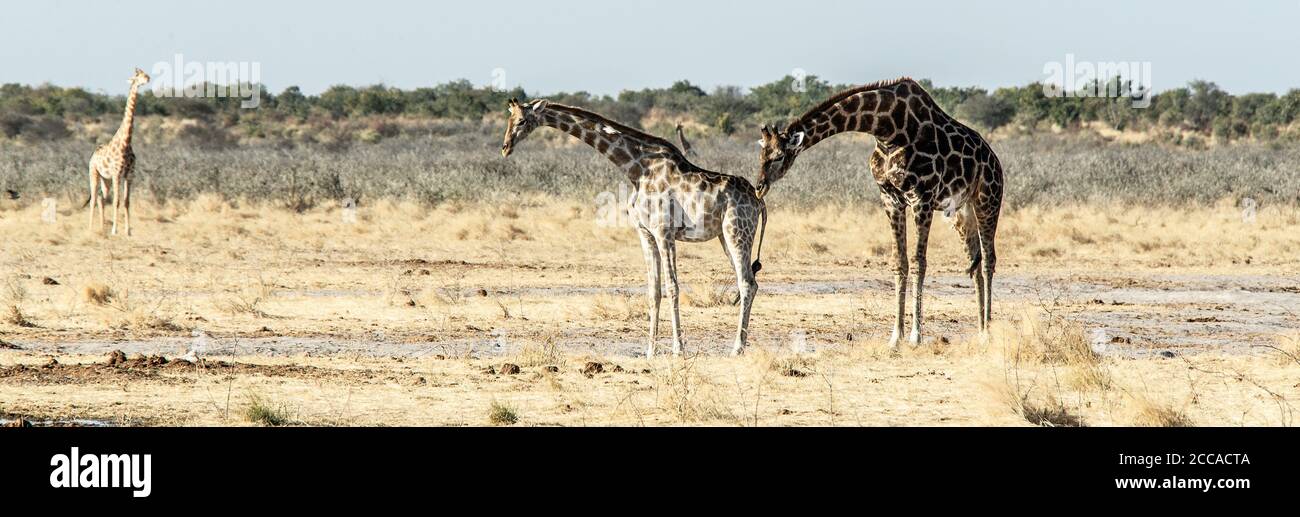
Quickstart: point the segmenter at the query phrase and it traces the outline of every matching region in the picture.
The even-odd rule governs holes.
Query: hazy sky
[[[752,86],[774,80],[799,68],[837,83],[859,83],[905,75],[931,79],[938,85],[1004,86],[1044,79],[1044,64],[1074,53],[1076,61],[1150,61],[1153,87],[1160,91],[1197,78],[1210,79],[1231,92],[1281,91],[1300,86],[1300,68],[1294,55],[1300,50],[1300,1],[1252,2],[1013,1],[987,2],[965,0],[824,2],[810,0],[676,1],[582,0],[562,2],[491,0],[405,3],[387,0],[290,2],[227,0],[218,1],[7,1],[0,27],[0,82],[50,83],[113,92],[124,90],[133,66],[147,69],[180,53],[189,61],[259,61],[262,81],[275,93],[292,84],[314,94],[334,84],[387,84],[410,89],[464,77],[479,85],[491,83],[494,69],[503,69],[507,86],[523,85],[531,94],[583,90],[600,93],[670,84],[683,77],[708,88],[721,84]]]

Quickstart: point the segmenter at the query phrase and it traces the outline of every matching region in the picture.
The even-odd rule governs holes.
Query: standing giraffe
[[[137,67],[133,77],[129,80],[130,88],[122,123],[110,141],[96,150],[89,163],[89,181],[90,193],[86,203],[89,207],[88,222],[88,229],[94,232],[94,214],[97,206],[99,211],[100,231],[104,231],[104,198],[106,194],[106,182],[112,182],[114,208],[112,234],[117,235],[118,207],[125,209],[125,234],[131,236],[130,217],[130,187],[135,158],[131,145],[133,124],[138,88],[150,81],[150,77]]]
[[[628,211],[636,223],[647,265],[647,293],[650,325],[647,358],[654,355],[661,296],[661,265],[668,278],[668,294],[671,299],[674,355],[681,355],[683,347],[679,308],[679,288],[675,241],[696,242],[719,239],[736,273],[741,309],[732,354],[741,354],[747,341],[749,316],[757,286],[754,275],[761,269],[761,231],[752,266],[749,260],[756,229],[765,228],[766,211],[753,186],[744,178],[705,170],[691,163],[670,142],[581,109],[540,99],[524,105],[512,98],[509,102],[510,117],[501,150],[503,157],[509,157],[515,145],[540,126],[549,126],[569,134],[591,146],[614,163],[635,187]]]
[[[684,133],[683,127],[681,123],[677,123],[675,129],[677,138],[678,138],[683,154],[689,157],[697,155],[693,150]]]
[[[877,143],[869,164],[894,233],[897,263],[895,271],[897,312],[890,347],[896,347],[903,331],[908,263],[906,252],[906,209],[910,205],[917,228],[917,246],[912,261],[914,300],[910,344],[921,342],[922,300],[928,237],[933,211],[942,209],[947,217],[956,216],[953,225],[964,240],[970,263],[967,273],[976,281],[980,330],[985,331],[991,318],[992,280],[996,262],[994,243],[1003,193],[1003,171],[999,160],[987,142],[975,131],[946,114],[920,84],[907,77],[870,84],[840,92],[791,123],[784,131],[764,126],[758,191],[763,194],[789,170],[799,153],[836,134],[853,131],[873,134]]]

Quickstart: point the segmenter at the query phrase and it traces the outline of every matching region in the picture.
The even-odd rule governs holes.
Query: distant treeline
[[[1280,96],[1271,93],[1229,94],[1210,81],[1193,81],[1187,86],[1152,95],[1147,108],[1135,109],[1133,98],[1084,96],[1048,97],[1040,83],[989,90],[977,87],[940,87],[921,80],[944,109],[967,123],[988,131],[1010,125],[1030,130],[1050,126],[1069,129],[1096,122],[1118,129],[1160,129],[1194,133],[1229,140],[1247,137],[1275,139],[1300,117],[1300,88]],[[255,138],[279,135],[273,128],[293,124],[332,124],[354,119],[371,121],[393,117],[474,121],[503,110],[507,99],[533,97],[521,88],[505,91],[475,86],[465,79],[431,87],[406,90],[380,85],[363,87],[335,86],[318,95],[305,95],[294,85],[275,95],[262,87],[259,109],[240,109],[240,98],[203,98],[161,97],[148,90],[139,97],[137,115],[195,120],[206,129]],[[651,112],[694,121],[716,133],[727,134],[763,123],[783,122],[807,110],[834,93],[851,85],[833,85],[812,75],[800,81],[790,76],[749,89],[726,85],[709,92],[683,79],[666,88],[626,90],[614,96],[577,92],[546,95],[552,101],[583,106],[637,126]],[[55,141],[72,135],[69,124],[120,116],[125,96],[92,93],[80,88],[7,84],[0,86],[0,137]],[[1090,84],[1093,91],[1124,91],[1116,81]]]

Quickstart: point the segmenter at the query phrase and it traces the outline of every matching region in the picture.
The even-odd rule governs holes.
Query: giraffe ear
[[[805,131],[800,131],[790,136],[788,142],[786,146],[789,149],[794,149],[798,148],[803,144],[805,136]]]
[[[532,104],[531,109],[532,111],[537,112],[543,110],[550,103],[544,99],[539,99]]]

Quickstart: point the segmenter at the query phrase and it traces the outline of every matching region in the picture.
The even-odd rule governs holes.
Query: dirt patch
[[[340,370],[302,365],[263,365],[202,359],[192,361],[181,358],[169,359],[157,354],[146,356],[140,353],[130,358],[115,349],[103,363],[76,364],[64,364],[51,357],[48,362],[40,366],[18,365],[0,367],[0,382],[20,384],[49,385],[78,384],[114,384],[133,381],[147,381],[168,384],[181,384],[195,382],[194,374],[237,375],[260,375],[270,377],[325,378],[361,383],[410,382],[405,376],[371,370]]]
[[[581,371],[582,374],[588,377],[592,377],[596,374],[603,373],[604,371],[604,364],[597,362],[587,362],[584,367]]]

